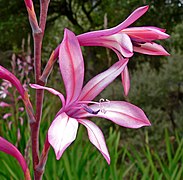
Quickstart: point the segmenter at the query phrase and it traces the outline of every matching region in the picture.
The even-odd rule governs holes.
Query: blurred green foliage
[[[182,34],[183,30],[183,22],[178,24],[174,27],[174,30],[172,34],[170,43],[173,48],[177,51],[178,51],[182,52],[183,50],[183,32]]]
[[[73,179],[80,180],[88,179],[89,180],[95,179],[96,180],[104,179],[106,180],[110,179],[114,180],[123,179],[171,179],[181,180],[183,177],[183,169],[182,165],[183,155],[183,140],[180,135],[176,132],[174,136],[170,136],[166,128],[163,132],[161,143],[162,152],[160,153],[156,144],[152,145],[146,130],[145,135],[141,142],[142,146],[141,149],[132,144],[124,145],[120,139],[120,132],[109,128],[109,136],[107,139],[107,144],[109,148],[109,152],[111,157],[111,163],[109,167],[106,162],[98,151],[91,144],[88,139],[83,127],[80,127],[76,141],[67,150],[59,161],[56,161],[54,153],[52,149],[50,150],[44,176],[43,179],[47,180],[51,179],[56,180],[62,179],[73,180]],[[24,178],[20,168],[15,160],[7,155],[0,152],[0,164],[1,162],[0,176],[1,180],[12,179],[16,180]],[[41,140],[43,141],[44,130],[42,128],[41,135]]]

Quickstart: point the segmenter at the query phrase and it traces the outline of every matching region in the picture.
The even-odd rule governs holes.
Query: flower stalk
[[[35,81],[37,84],[44,85],[44,82],[39,81],[41,74],[41,62],[42,44],[44,33],[45,27],[46,25],[47,13],[50,0],[41,0],[40,3],[40,21],[38,26],[36,15],[35,16],[32,0],[28,1],[24,0],[28,11],[29,17],[29,21],[31,25],[33,33],[34,45],[34,65],[35,77]],[[34,178],[37,179],[41,179],[43,173],[42,171],[38,171],[36,167],[38,165],[39,161],[39,134],[40,124],[42,113],[42,107],[43,103],[44,91],[42,90],[36,90],[36,111],[35,116],[36,120],[37,121],[32,124],[31,125],[31,129],[32,149],[33,164],[34,174]]]

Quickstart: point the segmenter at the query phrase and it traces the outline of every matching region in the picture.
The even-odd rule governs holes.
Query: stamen
[[[83,104],[81,105],[83,109],[87,112],[91,114],[99,114],[97,113],[101,110],[100,109],[96,111],[92,110],[91,108],[86,105]]]
[[[108,99],[104,99],[102,98],[98,101],[100,102],[88,101],[81,101],[77,103],[81,105],[78,107],[77,108],[81,107],[87,112],[91,114],[98,114],[100,112],[105,114],[107,112],[106,108],[109,108],[110,106],[110,101]],[[87,105],[85,104],[97,104],[99,105],[99,109],[96,111],[95,111],[92,109]],[[80,104],[81,103],[83,104]]]
[[[100,111],[105,114],[107,112],[106,108],[109,108],[110,106],[110,101],[107,99],[103,99],[102,97],[99,101],[99,103]]]

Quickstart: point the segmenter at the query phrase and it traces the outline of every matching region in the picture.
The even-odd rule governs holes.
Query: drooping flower
[[[101,117],[109,120],[121,126],[132,128],[138,128],[144,126],[149,126],[150,123],[143,111],[138,107],[126,102],[120,101],[106,101],[94,102],[93,99],[115,79],[124,69],[129,59],[124,59],[117,62],[105,71],[99,74],[93,78],[83,87],[84,71],[84,63],[79,43],[75,35],[70,31],[66,29],[64,34],[64,38],[60,46],[59,55],[59,61],[60,69],[64,83],[66,92],[66,98],[59,92],[54,89],[46,87],[41,86],[36,84],[31,84],[30,87],[37,89],[44,89],[58,96],[62,103],[62,107],[57,114],[48,131],[48,140],[51,145],[54,149],[57,159],[61,159],[60,158],[67,147],[75,140],[79,123],[83,125],[87,128],[89,139],[93,145],[97,147],[108,163],[110,163],[110,159],[103,134],[101,130],[94,123],[87,119],[89,117]]]
[[[85,33],[77,36],[79,42],[81,46],[103,46],[111,49],[117,54],[119,59],[123,59],[123,57],[127,57],[128,58],[132,56],[134,51],[137,52],[145,54],[154,55],[169,55],[169,54],[162,46],[157,44],[152,41],[156,40],[165,39],[169,37],[169,35],[165,33],[165,30],[160,28],[148,26],[146,27],[138,27],[126,28],[130,25],[143,15],[148,9],[148,6],[144,6],[135,10],[127,19],[117,26],[109,29],[103,30],[94,31]],[[130,86],[130,81],[129,77],[128,68],[126,67],[124,71],[122,73],[122,82],[124,87],[124,91],[125,95],[128,95],[129,90]]]
[[[0,151],[1,151],[12,156],[17,159],[24,173],[25,178],[26,180],[30,180],[31,179],[30,174],[28,167],[24,158],[17,148],[12,144],[5,139],[1,137],[0,138]]]

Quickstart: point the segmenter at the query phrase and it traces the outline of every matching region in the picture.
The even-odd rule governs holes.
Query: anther
[[[83,104],[81,105],[83,109],[87,112],[91,114],[98,114],[100,110],[100,109],[96,111],[92,110],[91,108],[86,105]]]
[[[110,101],[107,99],[103,99],[102,97],[99,101],[99,103],[100,111],[105,114],[107,112],[106,109],[107,108],[110,106]]]

